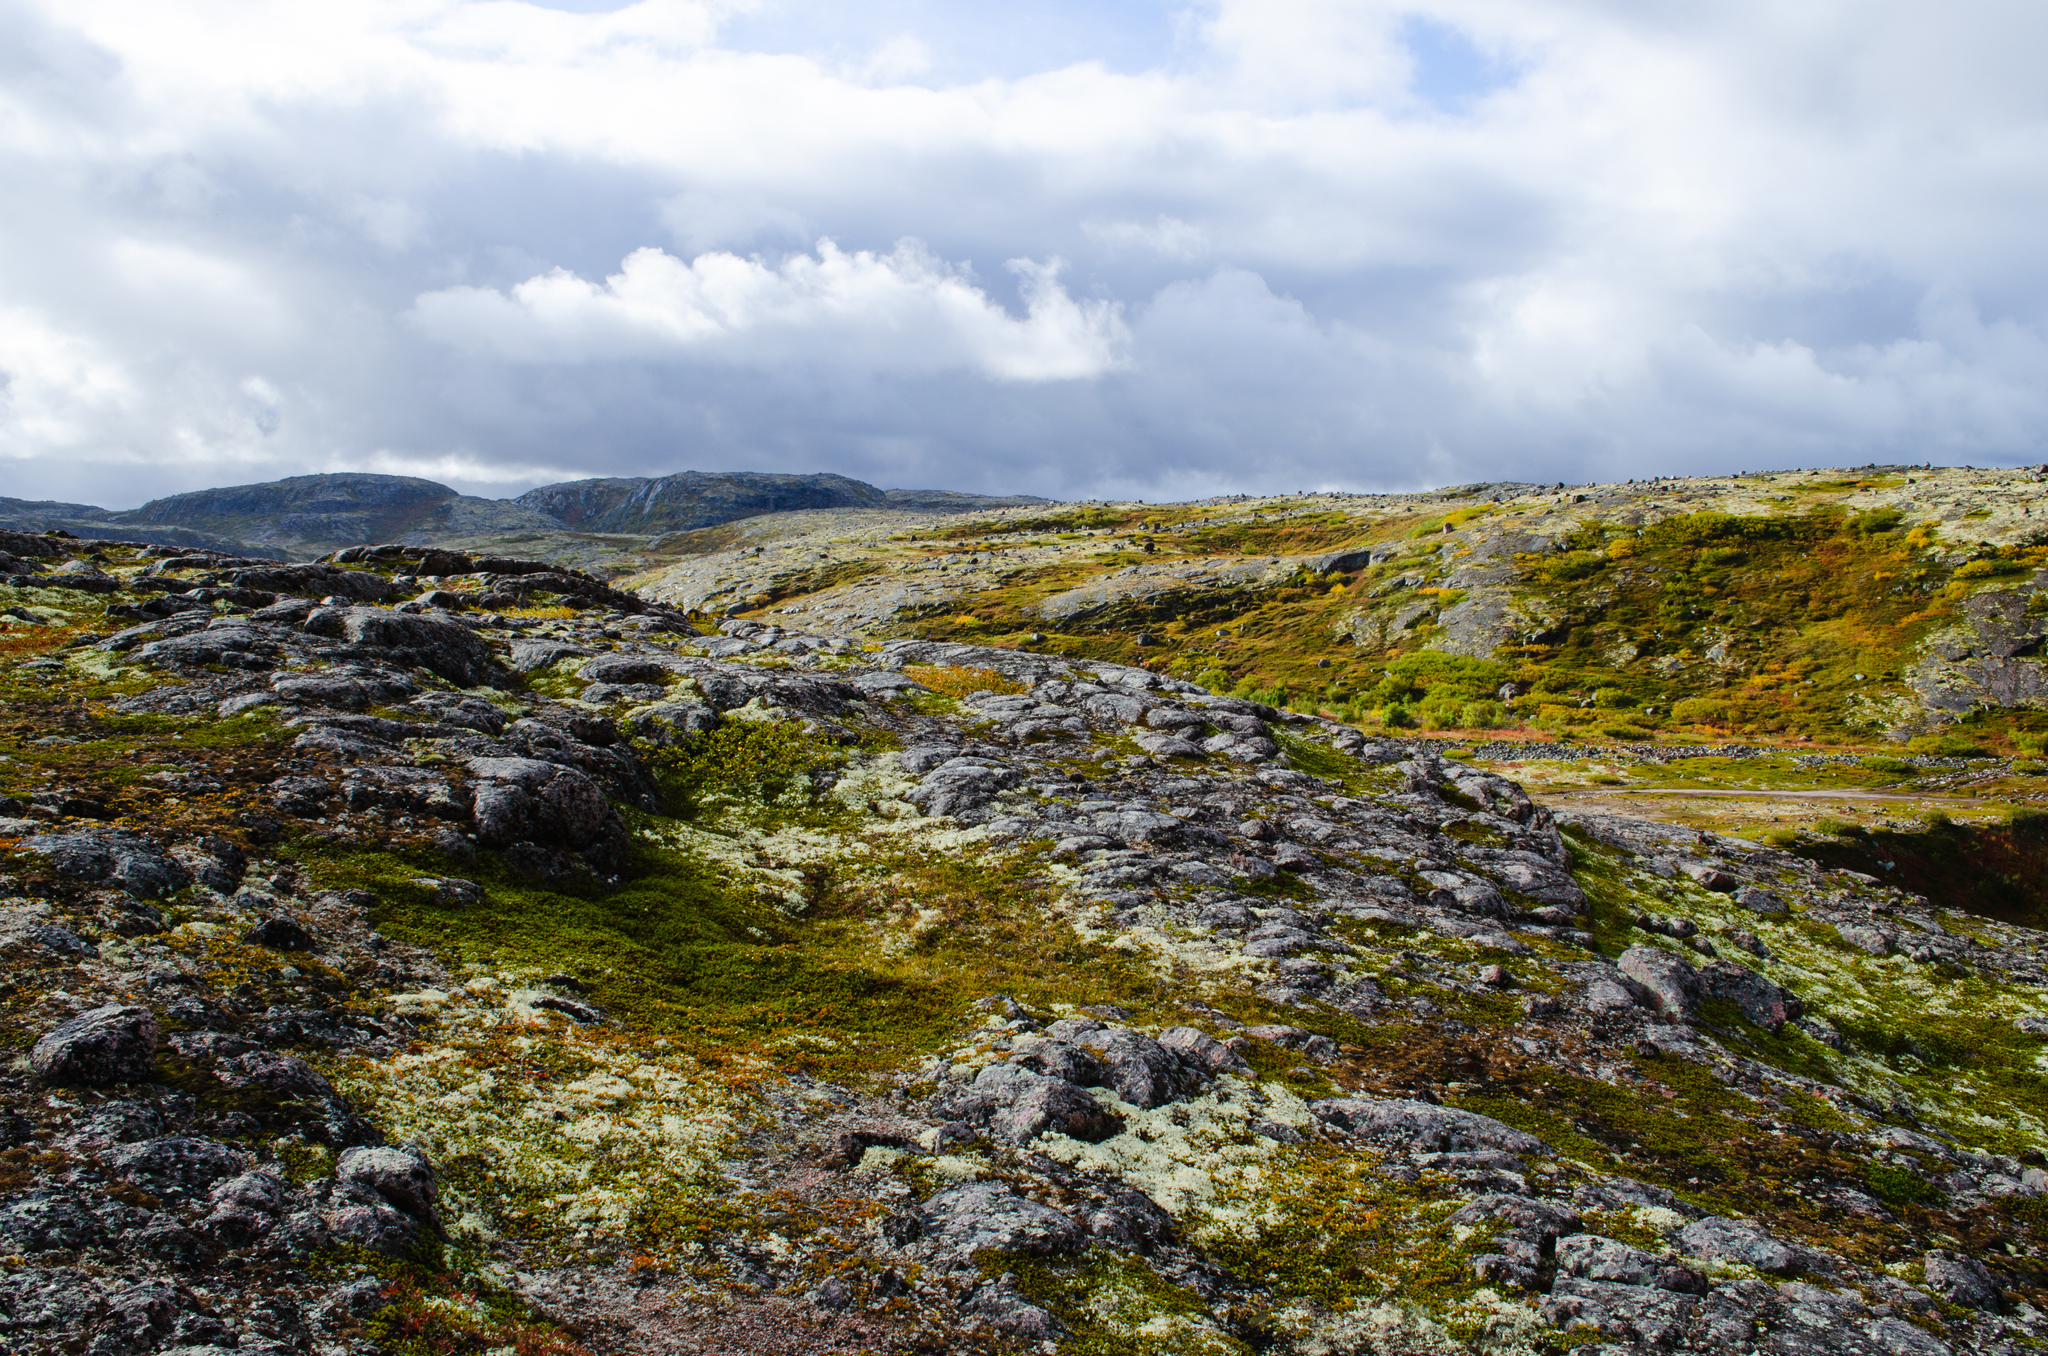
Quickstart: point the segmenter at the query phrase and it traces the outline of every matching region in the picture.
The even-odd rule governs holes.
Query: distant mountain
[[[116,522],[139,526],[178,525],[230,538],[276,553],[305,558],[350,545],[395,541],[417,533],[548,530],[557,524],[505,501],[467,497],[444,485],[419,478],[356,473],[298,476],[278,481],[198,491],[155,500],[136,510],[112,516]]]
[[[270,554],[246,543],[180,525],[134,525],[122,520],[124,516],[101,506],[50,501],[29,501],[0,497],[0,528],[37,533],[59,530],[80,538],[168,545],[196,549],[229,551],[246,555]]]
[[[890,508],[886,493],[872,485],[835,474],[712,473],[688,471],[657,478],[607,478],[568,482],[538,488],[518,497],[513,503],[551,517],[558,526],[586,532],[656,534],[697,529],[767,513],[849,507]]]
[[[995,509],[1050,504],[1056,501],[1034,496],[988,496],[953,491],[893,489],[886,491],[887,506],[891,508],[940,512],[977,512]]]
[[[387,542],[454,544],[487,551],[494,540],[519,547],[518,553],[602,568],[601,558],[663,536],[777,512],[845,508],[958,512],[1050,502],[1033,498],[981,496],[947,491],[888,490],[840,475],[688,471],[661,477],[599,478],[543,486],[513,499],[482,499],[422,478],[356,473],[314,475],[172,495],[124,512],[92,505],[0,499],[0,526],[36,532],[60,529],[81,537],[147,542],[307,560],[346,546]]]

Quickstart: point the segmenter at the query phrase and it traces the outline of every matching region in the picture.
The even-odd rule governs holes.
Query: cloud
[[[1010,260],[1028,307],[1024,319],[1014,318],[973,284],[966,271],[948,267],[915,240],[904,240],[889,254],[843,251],[826,238],[813,254],[796,254],[777,265],[713,251],[684,262],[653,246],[636,250],[600,286],[559,268],[508,289],[457,287],[420,295],[411,316],[422,331],[452,345],[526,363],[584,363],[609,360],[683,358],[767,368],[794,362],[827,364],[847,373],[912,375],[967,369],[1006,381],[1041,381],[1093,377],[1117,367],[1128,337],[1114,303],[1074,301],[1056,280],[1063,261]]]
[[[509,0],[383,0],[311,7],[214,0],[0,0],[0,472],[18,493],[113,500],[304,470],[417,468],[495,494],[534,478],[707,467],[843,471],[880,481],[1088,496],[1595,476],[1872,460],[2041,461],[2048,435],[2048,269],[2035,238],[2048,206],[2048,92],[2026,59],[2048,36],[2048,11],[2009,0],[1938,13],[1916,6],[1646,6],[1603,0],[1202,0],[1178,14],[1022,0],[993,12],[891,0],[861,8],[804,0],[650,0],[595,14]]]

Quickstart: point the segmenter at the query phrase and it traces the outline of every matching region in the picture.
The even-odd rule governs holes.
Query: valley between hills
[[[1426,493],[1071,505],[724,478],[592,483],[504,513],[376,477],[203,493],[207,516],[79,514],[0,536],[0,1041],[0,1334],[9,1350],[105,1353],[1043,1352],[1047,1353],[2016,1352],[2048,1343],[2048,660],[2048,480],[2041,472],[1876,466],[1611,485],[1479,485]],[[849,501],[786,508],[764,492]]]

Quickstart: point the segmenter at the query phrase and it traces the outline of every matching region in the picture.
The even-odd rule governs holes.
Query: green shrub
[[[1381,723],[1390,728],[1411,728],[1417,723],[1406,706],[1396,702],[1383,708],[1380,713]]]
[[[1957,580],[1967,580],[1988,578],[2021,573],[2027,568],[2019,562],[2001,559],[1982,559],[1966,563],[1954,571],[1953,578]]]
[[[1880,1163],[1870,1165],[1866,1170],[1865,1180],[1874,1195],[1897,1204],[1939,1204],[1944,1198],[1939,1189],[1915,1173],[1892,1164]]]
[[[786,792],[798,778],[829,763],[835,754],[832,746],[806,730],[800,722],[729,721],[682,746],[656,750],[647,757],[666,802],[687,817],[714,800],[755,799],[772,802]]]
[[[1970,758],[1987,756],[1986,750],[1963,736],[1952,733],[1919,735],[1909,740],[1907,747],[1913,753],[1930,756]]]
[[[1609,562],[1603,553],[1588,551],[1575,551],[1547,564],[1543,570],[1548,577],[1557,582],[1572,582],[1588,578],[1597,573]]]
[[[1719,724],[1726,720],[1733,708],[1728,701],[1716,698],[1693,697],[1681,700],[1674,705],[1671,711],[1672,718],[1681,722],[1703,724]]]
[[[1903,520],[1903,511],[1894,507],[1884,507],[1871,510],[1850,520],[1850,526],[1860,533],[1867,535],[1888,532],[1897,528]]]
[[[1593,697],[1596,708],[1605,709],[1627,709],[1637,706],[1639,702],[1637,697],[1623,689],[1612,687],[1603,687],[1595,690]]]
[[[1460,727],[1475,729],[1497,729],[1506,722],[1506,709],[1498,702],[1491,699],[1465,703],[1459,710],[1458,720]]]

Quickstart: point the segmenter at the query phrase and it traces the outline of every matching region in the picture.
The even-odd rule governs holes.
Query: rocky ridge
[[[1473,485],[1419,494],[1310,494],[1169,504],[1088,504],[991,512],[968,522],[889,523],[825,513],[757,519],[746,538],[632,578],[647,596],[716,615],[734,611],[812,629],[1040,646],[1290,694],[1329,709],[1460,728],[1463,706],[1485,701],[1484,727],[1517,724],[1627,740],[1707,731],[1903,740],[1977,717],[2044,710],[2043,581],[2048,579],[2048,481],[2039,470],[1872,467],[1574,486]]]
[[[1938,911],[1877,881],[1756,844],[1613,816],[1557,817],[1503,778],[1412,744],[1113,661],[916,639],[874,641],[737,619],[706,635],[678,610],[539,563],[392,547],[307,566],[11,536],[9,597],[40,610],[7,658],[0,936],[8,961],[0,1330],[18,1350],[357,1352],[428,1340],[442,1350],[797,1351],[2023,1351],[2043,1341],[2042,933]]]

